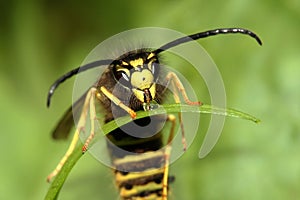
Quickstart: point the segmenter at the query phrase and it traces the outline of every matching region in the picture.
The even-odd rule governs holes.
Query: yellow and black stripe
[[[114,131],[108,135],[109,141],[107,145],[111,153],[112,163],[115,168],[115,178],[116,184],[120,192],[121,199],[162,199],[164,184],[163,180],[164,176],[168,176],[165,169],[166,159],[165,151],[162,147],[162,134],[158,133],[151,137],[147,138],[138,138],[130,136],[123,132],[122,128]],[[169,182],[173,181],[174,177],[168,177]],[[143,120],[137,123],[146,123],[144,118]]]
[[[167,140],[163,138],[161,128],[165,121],[163,116],[147,117],[142,119],[134,120],[136,116],[136,111],[143,110],[150,110],[152,103],[158,104],[162,104],[169,87],[171,88],[175,102],[180,103],[180,95],[187,104],[200,104],[200,102],[191,102],[188,97],[182,84],[176,74],[172,72],[164,73],[160,63],[159,54],[175,46],[194,40],[220,34],[236,33],[240,33],[248,35],[254,38],[260,44],[262,44],[258,36],[249,30],[240,28],[226,28],[206,31],[179,38],[168,43],[155,50],[147,49],[139,49],[128,52],[115,59],[99,60],[74,69],[59,78],[50,88],[47,100],[47,106],[50,106],[51,98],[56,88],[67,79],[81,72],[100,66],[108,66],[99,79],[65,114],[53,132],[54,139],[64,138],[69,134],[73,120],[72,107],[74,112],[79,114],[78,119],[79,119],[73,139],[65,155],[55,169],[48,177],[48,181],[60,171],[65,162],[73,151],[79,138],[79,135],[88,120],[88,112],[91,126],[90,134],[83,147],[83,152],[86,151],[90,142],[93,138],[95,133],[96,105],[102,105],[105,115],[104,124],[117,118],[128,114],[132,117],[133,121],[111,132],[107,136],[107,145],[111,158],[112,166],[114,169],[116,184],[120,192],[120,195],[123,200],[166,200],[168,196],[168,183],[174,181],[174,177],[168,176],[169,168],[169,160],[171,149],[171,143],[174,135],[175,119],[173,115],[166,118],[173,123]],[[178,113],[180,124],[182,114]],[[148,127],[142,129],[135,128],[136,126],[140,127]],[[185,140],[183,135],[183,144]]]
[[[111,155],[112,165],[115,169],[115,176],[116,184],[119,190],[122,199],[167,199],[163,196],[164,184],[164,176],[169,176],[166,174],[166,156],[163,147],[163,136],[160,129],[164,122],[164,116],[156,116],[135,120],[111,132],[107,136],[107,146]],[[117,68],[117,71],[126,73],[128,80],[131,80],[130,87],[135,84],[142,90],[146,88],[150,88],[148,96],[144,95],[139,97],[136,93],[127,100],[125,93],[127,88],[115,82],[110,84],[114,89],[114,96],[129,106],[128,107],[134,111],[143,110],[144,108],[143,102],[151,101],[162,102],[164,97],[162,93],[165,89],[164,86],[153,83],[153,79],[159,79],[153,72],[153,65],[154,59],[157,63],[157,57],[142,50],[126,56],[124,58],[130,57],[130,60],[123,59],[120,65],[110,67]],[[105,122],[108,122],[115,118],[125,114],[124,109],[120,109],[117,105],[108,105],[104,95],[102,102],[105,108],[108,109],[108,113],[114,113],[114,115],[107,114]],[[103,73],[103,79],[99,79],[99,85],[103,86],[105,80],[112,78],[111,70],[107,70],[107,74]],[[145,77],[144,81],[140,80],[133,75],[138,72],[140,77]],[[150,127],[136,129],[136,126],[141,127]],[[106,88],[111,89],[106,83]],[[171,182],[174,178],[168,178]],[[155,70],[159,72],[157,67]],[[154,91],[150,90],[154,87]]]
[[[165,161],[164,163],[165,158],[164,151],[160,150],[161,151],[150,151],[146,153],[138,155],[125,156],[124,158],[116,159],[114,163],[117,168],[124,168],[133,167],[129,170],[137,170],[134,172],[127,172],[116,170],[115,171],[116,184],[120,192],[120,196],[124,199],[153,199],[157,199],[162,198],[163,190],[163,179],[165,171],[164,167]],[[169,181],[172,181],[174,179],[169,177]]]

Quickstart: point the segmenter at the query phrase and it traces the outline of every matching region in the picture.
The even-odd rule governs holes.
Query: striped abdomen
[[[141,119],[130,123],[112,132],[108,136],[109,139],[107,145],[111,154],[112,164],[115,169],[116,184],[119,190],[121,198],[125,200],[135,200],[162,199],[163,183],[163,179],[165,171],[165,154],[164,149],[162,149],[163,144],[162,141],[162,135],[159,131],[160,123],[160,116],[155,118],[151,118],[152,122],[151,126],[147,126],[148,119]],[[137,124],[146,126],[142,134],[140,133],[141,137],[136,137],[142,129],[136,130],[136,126]],[[168,177],[169,181],[171,182],[173,178]],[[129,130],[133,131],[130,133],[127,131]]]

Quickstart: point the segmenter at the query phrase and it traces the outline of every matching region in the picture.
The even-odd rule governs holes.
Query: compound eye
[[[130,87],[130,79],[129,75],[130,73],[128,69],[124,68],[122,69],[117,69],[114,74],[115,77],[117,81],[121,83],[123,85],[127,87]]]
[[[120,72],[122,77],[125,81],[129,82],[129,78],[127,74],[124,72]]]
[[[151,68],[150,69],[155,79],[156,78],[157,78],[159,70],[159,63],[154,62],[151,64]]]

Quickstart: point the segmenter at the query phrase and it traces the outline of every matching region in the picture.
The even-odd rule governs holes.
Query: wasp
[[[67,151],[55,169],[48,177],[48,181],[57,175],[68,158],[72,153],[79,139],[80,134],[89,120],[90,126],[90,133],[88,137],[85,141],[82,148],[83,153],[87,151],[91,142],[95,136],[95,124],[97,121],[98,104],[103,108],[100,112],[104,112],[103,122],[107,123],[119,117],[130,115],[132,119],[131,122],[112,131],[106,135],[106,144],[114,171],[116,185],[117,185],[121,199],[127,200],[132,199],[158,199],[167,200],[169,192],[169,183],[174,182],[174,177],[169,175],[169,161],[176,122],[176,115],[167,115],[166,120],[161,116],[148,117],[140,119],[136,119],[136,112],[142,110],[147,111],[155,109],[155,104],[163,104],[168,93],[168,88],[172,88],[173,95],[175,103],[181,103],[181,98],[186,104],[193,105],[201,105],[201,102],[194,102],[190,100],[184,87],[181,81],[174,72],[164,72],[160,54],[173,47],[195,40],[221,34],[230,34],[239,33],[247,35],[253,38],[261,45],[262,43],[260,39],[256,34],[249,30],[241,28],[222,28],[197,33],[179,38],[169,42],[156,49],[150,49],[142,48],[129,51],[116,58],[95,61],[74,69],[60,77],[50,88],[47,99],[47,106],[50,106],[52,96],[59,85],[71,77],[87,70],[98,67],[105,67],[104,71],[97,81],[87,90],[85,94],[74,103],[65,113],[56,127],[53,132],[53,138],[58,139],[67,137],[73,125],[73,120],[72,107],[80,113],[79,118],[72,141]],[[160,128],[164,121],[169,122],[171,126],[167,140],[163,140],[163,135]],[[183,147],[185,150],[186,146],[180,112],[178,116],[182,130],[182,139]],[[130,127],[139,126],[146,126],[151,123],[151,128],[143,129],[136,129]]]

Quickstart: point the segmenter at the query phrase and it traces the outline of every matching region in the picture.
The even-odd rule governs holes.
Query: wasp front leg
[[[132,119],[136,118],[136,112],[129,107],[124,104],[121,100],[110,92],[109,92],[103,85],[100,89],[103,94],[108,98],[115,104],[124,110],[129,114],[130,114],[130,115]]]
[[[91,96],[89,106],[90,104],[90,123],[91,121],[90,134],[88,138],[87,138],[82,148],[82,152],[85,153],[87,151],[89,144],[94,137],[95,135],[95,120],[97,120],[96,113],[95,100],[95,96],[97,96],[99,94],[97,90],[94,88],[93,91],[93,95]]]
[[[97,120],[96,116],[96,112],[95,103],[94,97],[99,98],[97,99],[101,100],[101,94],[95,89],[93,90],[95,90],[90,101],[90,113],[91,129],[90,134],[85,143],[82,149],[83,153],[86,152],[90,143],[94,137],[95,133],[95,120]],[[133,120],[136,116],[136,113],[130,108],[127,106],[119,99],[111,93],[103,86],[101,87],[100,88],[101,92],[108,98],[118,106],[130,114],[131,118],[133,118]]]
[[[178,77],[175,73],[171,72],[169,72],[166,77],[166,84],[165,84],[167,87],[170,86],[173,93],[173,98],[174,96],[175,103],[181,103],[180,96],[179,98],[179,93],[181,94],[185,102],[190,105],[201,105],[202,103],[198,101],[196,102],[191,101],[188,97],[185,89],[183,85]],[[178,113],[178,117],[179,119],[182,136],[182,138],[183,150],[185,151],[187,147],[184,130],[183,122],[181,113]]]
[[[82,110],[73,138],[70,144],[68,149],[65,154],[56,167],[47,178],[47,181],[50,182],[52,178],[56,176],[60,171],[69,157],[73,152],[75,148],[79,138],[80,133],[84,128],[86,124],[86,120],[88,112],[88,108],[90,107],[90,113],[94,113],[92,108],[95,108],[94,101],[94,97],[97,90],[96,88],[91,88],[88,92],[85,98],[84,104]],[[93,121],[91,116],[92,127],[91,130],[94,130],[93,124],[94,126],[94,119]]]
[[[176,103],[180,103],[180,98],[179,100],[178,91],[181,94],[184,99],[185,102],[190,105],[199,105],[203,104],[199,101],[197,101],[195,102],[190,100],[187,95],[186,91],[183,85],[177,75],[173,72],[169,72],[166,77],[166,84],[167,86],[171,84],[172,89]]]

